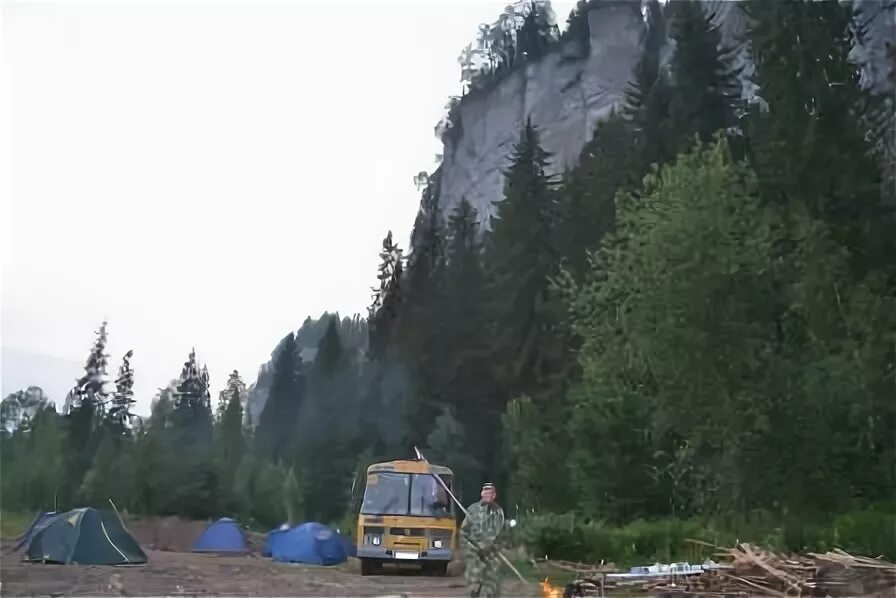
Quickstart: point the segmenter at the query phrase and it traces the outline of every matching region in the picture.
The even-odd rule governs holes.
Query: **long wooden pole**
[[[469,513],[443,481],[438,475],[434,473],[429,474],[437,481],[463,513],[467,517],[469,517]],[[528,584],[529,582],[514,566],[500,550],[496,550],[501,559],[513,572],[522,582]],[[428,462],[420,451],[415,446],[415,450],[418,456],[424,461]]]

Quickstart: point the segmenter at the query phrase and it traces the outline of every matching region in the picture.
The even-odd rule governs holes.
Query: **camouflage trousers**
[[[467,553],[465,572],[465,577],[470,596],[476,598],[500,598],[500,580],[499,559],[496,552],[490,551],[483,557],[479,556],[474,550]]]

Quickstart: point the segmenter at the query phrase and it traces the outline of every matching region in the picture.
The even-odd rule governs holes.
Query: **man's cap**
[[[482,490],[487,490],[491,489],[492,490],[496,490],[496,488],[494,484],[490,482],[488,482],[483,485]]]

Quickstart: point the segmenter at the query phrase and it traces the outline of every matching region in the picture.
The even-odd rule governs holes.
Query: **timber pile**
[[[843,597],[892,598],[896,593],[896,565],[878,559],[853,556],[841,550],[803,556],[783,556],[745,543],[727,552],[732,569],[711,571],[687,580],[679,580],[676,586],[668,581],[650,584],[651,593],[655,595],[725,598],[741,596],[797,597]]]
[[[614,583],[604,579],[605,567],[573,563],[550,561],[552,567],[577,573],[577,580],[567,585],[563,597],[568,598],[614,595],[612,590],[624,587],[641,595],[648,594],[656,598],[744,598],[757,596],[783,598],[843,598],[860,596],[864,598],[893,598],[896,594],[896,564],[873,558],[854,556],[840,550],[819,554],[811,553],[805,556],[785,556],[747,544],[742,545],[719,554],[731,568],[704,571],[701,575],[687,576],[671,576],[660,579],[640,579]]]

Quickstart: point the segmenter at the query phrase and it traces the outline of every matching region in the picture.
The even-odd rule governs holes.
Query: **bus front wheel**
[[[360,559],[361,565],[361,575],[366,576],[378,574],[381,570],[381,566],[379,562],[372,559],[363,558]]]
[[[435,562],[433,563],[428,563],[424,564],[423,569],[426,574],[431,576],[444,577],[447,575],[448,562]]]

